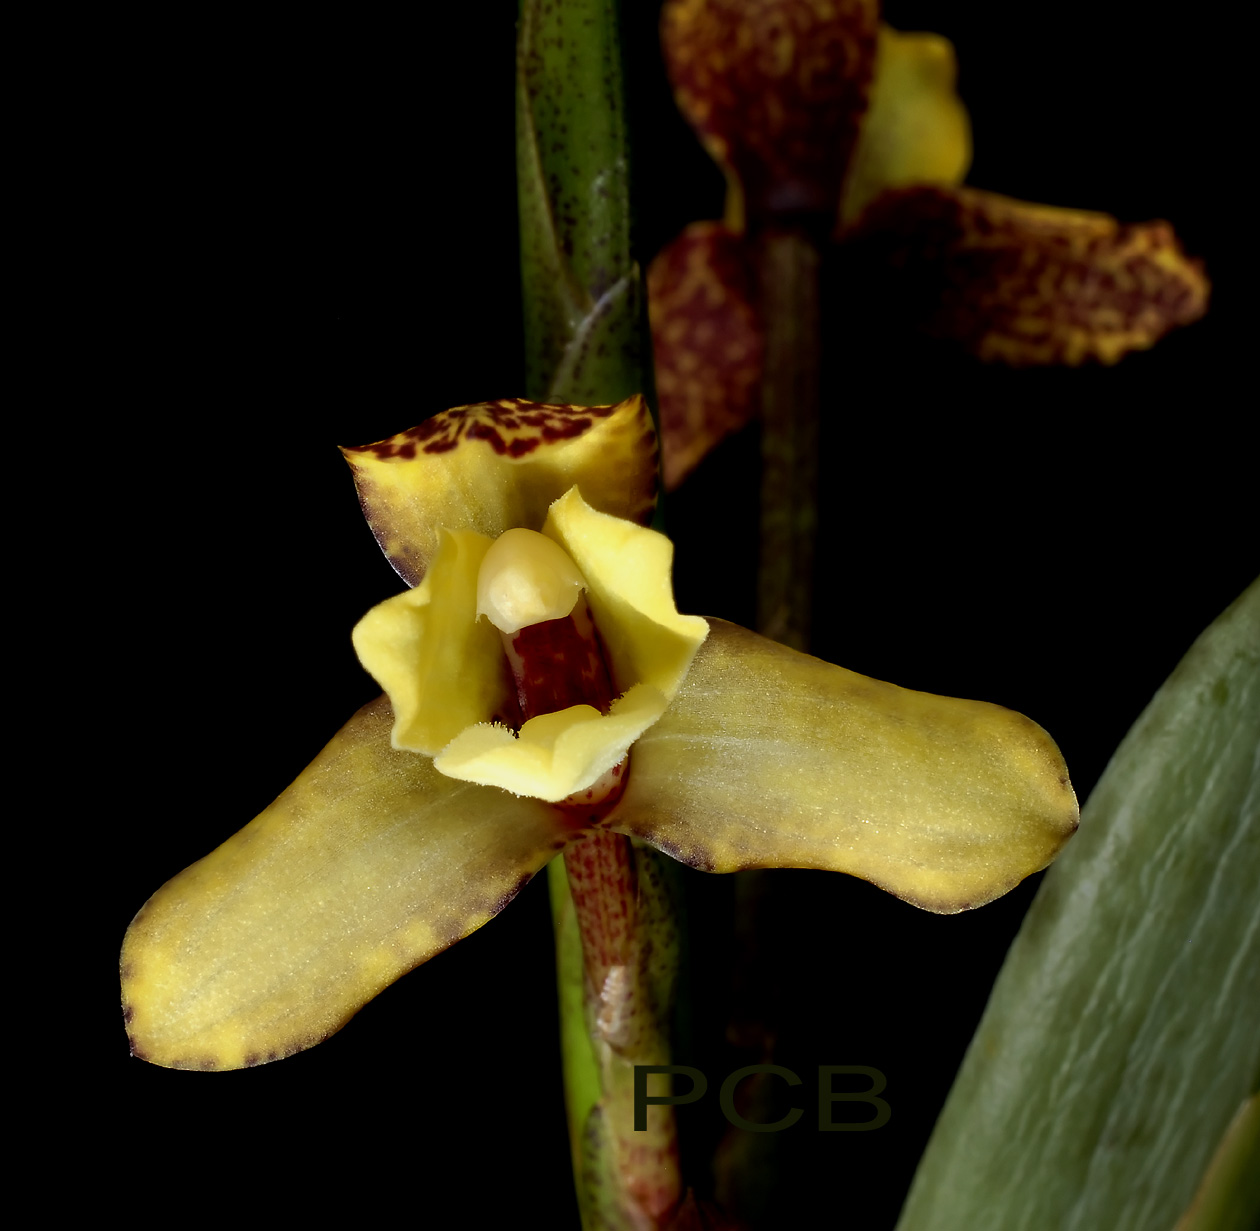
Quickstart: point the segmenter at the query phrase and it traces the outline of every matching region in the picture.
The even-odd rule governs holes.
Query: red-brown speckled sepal
[[[443,530],[472,529],[493,538],[516,526],[541,530],[550,504],[575,485],[593,509],[646,525],[656,504],[657,436],[644,399],[637,394],[613,406],[581,407],[510,399],[453,408],[385,441],[341,449],[353,471],[362,509],[381,548],[400,575],[412,586],[421,581]]]
[[[702,222],[691,225],[651,263],[647,280],[661,424],[663,473],[666,490],[674,490],[725,436],[745,426],[757,413],[764,354],[764,334],[756,302],[751,248],[721,222]]]
[[[888,191],[875,200],[849,235],[851,256],[883,291],[881,306],[935,336],[958,342],[979,358],[1018,366],[1116,361],[1129,351],[1147,348],[1172,328],[1197,320],[1205,311],[1210,286],[1200,263],[1185,256],[1168,222],[1123,225],[1108,215],[1025,203],[980,190],[919,187]]]
[[[856,140],[874,69],[879,11],[879,0],[668,0],[662,14],[662,45],[679,107],[717,162],[741,184],[750,218],[835,212],[842,179]]]

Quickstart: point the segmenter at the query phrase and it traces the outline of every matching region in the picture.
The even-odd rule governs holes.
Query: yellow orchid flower
[[[673,490],[719,441],[758,415],[765,345],[754,237],[767,226],[797,228],[844,245],[846,290],[860,289],[865,314],[948,341],[982,360],[1017,366],[1116,362],[1128,352],[1149,347],[1170,330],[1198,319],[1206,310],[1208,283],[1200,263],[1185,257],[1168,222],[1125,225],[1106,214],[1027,203],[963,185],[972,157],[970,120],[955,91],[956,57],[949,41],[935,34],[899,32],[880,22],[880,0],[668,0],[662,14],[662,45],[679,107],[727,178],[725,217],[691,224],[655,258],[647,274],[667,487]]]
[[[285,793],[243,830],[162,887],[139,912],[126,935],[121,960],[124,1012],[135,1055],[166,1067],[226,1070],[278,1059],[324,1040],[393,980],[486,923],[560,850],[602,829],[641,839],[693,867],[716,873],[767,866],[847,871],[930,911],[955,912],[992,900],[1052,859],[1077,824],[1077,803],[1054,741],[1030,720],[997,706],[906,691],[829,665],[724,622],[679,616],[671,599],[669,541],[643,526],[654,504],[657,441],[642,398],[637,396],[615,406],[588,408],[508,401],[456,408],[386,441],[346,451],[368,521],[387,556],[414,589],[369,613],[355,634],[358,652],[389,693],[361,709]],[[531,682],[510,656],[522,632],[578,617],[554,612],[585,602],[615,699],[529,715]],[[590,696],[580,672],[558,667],[546,686]]]

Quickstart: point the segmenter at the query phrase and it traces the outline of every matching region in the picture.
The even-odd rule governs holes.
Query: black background
[[[576,1226],[562,1110],[545,880],[541,877],[496,921],[390,989],[326,1044],[275,1066],[223,1075],[169,1072],[129,1059],[117,1005],[115,954],[128,921],[152,890],[262,810],[374,688],[349,649],[352,623],[400,586],[369,537],[335,444],[377,440],[451,405],[522,393],[513,146],[513,2],[498,0],[405,19],[331,10],[301,20],[177,18],[165,29],[101,29],[102,58],[82,92],[70,167],[81,256],[65,281],[66,349],[57,362],[84,399],[65,408],[90,423],[77,530],[56,555],[95,598],[77,605],[82,669],[59,687],[61,732],[87,734],[91,775],[67,838],[89,875],[72,965],[60,984],[72,1037],[65,1132],[77,1148],[187,1184],[207,1210],[375,1215],[400,1199],[405,1216],[487,1228],[535,1216],[556,1227]],[[1253,461],[1243,443],[1246,271],[1235,262],[1229,205],[1241,195],[1221,167],[1215,33],[1189,26],[1130,29],[1117,6],[900,5],[886,9],[893,25],[942,31],[956,41],[978,149],[969,183],[1031,200],[1171,220],[1216,284],[1210,317],[1114,369],[1012,372],[981,367],[910,337],[846,348],[843,331],[828,338],[816,653],[853,669],[919,689],[994,700],[1032,715],[1059,740],[1083,800],[1119,739],[1192,640],[1256,574]],[[778,1140],[786,1170],[777,1224],[888,1228],[1034,884],[975,914],[926,916],[851,878],[784,871],[764,926],[779,967],[779,1059],[811,1083],[818,1064],[871,1064],[886,1074],[893,1121],[871,1134],[814,1133],[811,1113]],[[680,609],[752,621],[755,439],[726,445],[669,506]],[[627,5],[639,236],[645,258],[690,220],[720,214],[722,184],[673,110],[654,48],[655,5]],[[730,880],[691,875],[697,1022],[696,1062],[721,1082]],[[721,1122],[701,1105],[684,1111],[687,1137],[700,1148]],[[829,286],[829,320],[844,320],[843,287]]]

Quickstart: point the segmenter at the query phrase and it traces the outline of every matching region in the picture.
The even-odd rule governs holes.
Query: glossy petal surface
[[[963,181],[971,163],[972,148],[969,115],[956,93],[957,63],[952,43],[941,36],[928,33],[903,33],[881,25],[875,75],[858,143],[845,181],[841,201],[840,223],[850,223],[883,189],[930,183],[953,188]]]
[[[1162,221],[1124,226],[1108,215],[1031,204],[973,189],[911,188],[884,193],[864,212],[856,234],[861,260],[870,266],[871,285],[884,288],[887,311],[937,336],[959,342],[978,358],[1017,365],[1078,364],[1089,359],[1111,364],[1132,350],[1147,348],[1172,328],[1196,320],[1206,309],[1208,284],[1199,263],[1184,256],[1170,226]]]
[[[654,259],[646,276],[661,422],[663,478],[667,490],[674,490],[723,437],[745,426],[757,413],[765,347],[764,330],[757,311],[750,245],[721,222],[692,224]]]
[[[576,831],[547,805],[459,782],[436,773],[427,757],[393,751],[388,738],[393,715],[382,697],[359,711],[285,793],[245,829],[161,888],[139,912],[128,931],[122,954],[123,1002],[134,1053],[165,1067],[209,1069],[237,1068],[287,1056],[327,1038],[390,982],[489,921]]]
[[[364,513],[386,557],[409,585],[418,584],[437,549],[441,530],[472,529],[493,539],[512,527],[541,528],[551,503],[575,485],[595,509],[645,524],[655,504],[657,458],[655,432],[643,397],[635,395],[613,406],[583,407],[509,400],[458,407],[436,415],[410,430],[374,444],[342,449],[354,475]]]
[[[662,45],[678,105],[716,161],[726,170],[732,194],[743,193],[750,216],[835,212],[841,181],[855,143],[874,66],[879,0],[669,0],[662,13]],[[728,203],[728,221],[740,227],[741,221]]]
[[[641,837],[692,866],[719,873],[754,867],[799,867],[842,871],[861,877],[926,910],[949,913],[985,904],[1049,863],[1076,827],[1078,810],[1062,758],[1050,737],[1030,719],[995,705],[912,692],[826,664],[721,621],[710,621],[711,632],[667,714],[636,743],[627,792],[609,822],[616,830]]]

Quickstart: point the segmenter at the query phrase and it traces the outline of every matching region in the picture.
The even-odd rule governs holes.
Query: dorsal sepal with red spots
[[[422,580],[442,530],[472,529],[493,538],[514,527],[541,528],[551,502],[576,485],[592,508],[646,525],[655,506],[658,461],[656,432],[641,394],[614,405],[584,407],[509,399],[452,408],[386,440],[341,450],[353,471],[362,509],[382,549],[399,574],[412,586]]]

